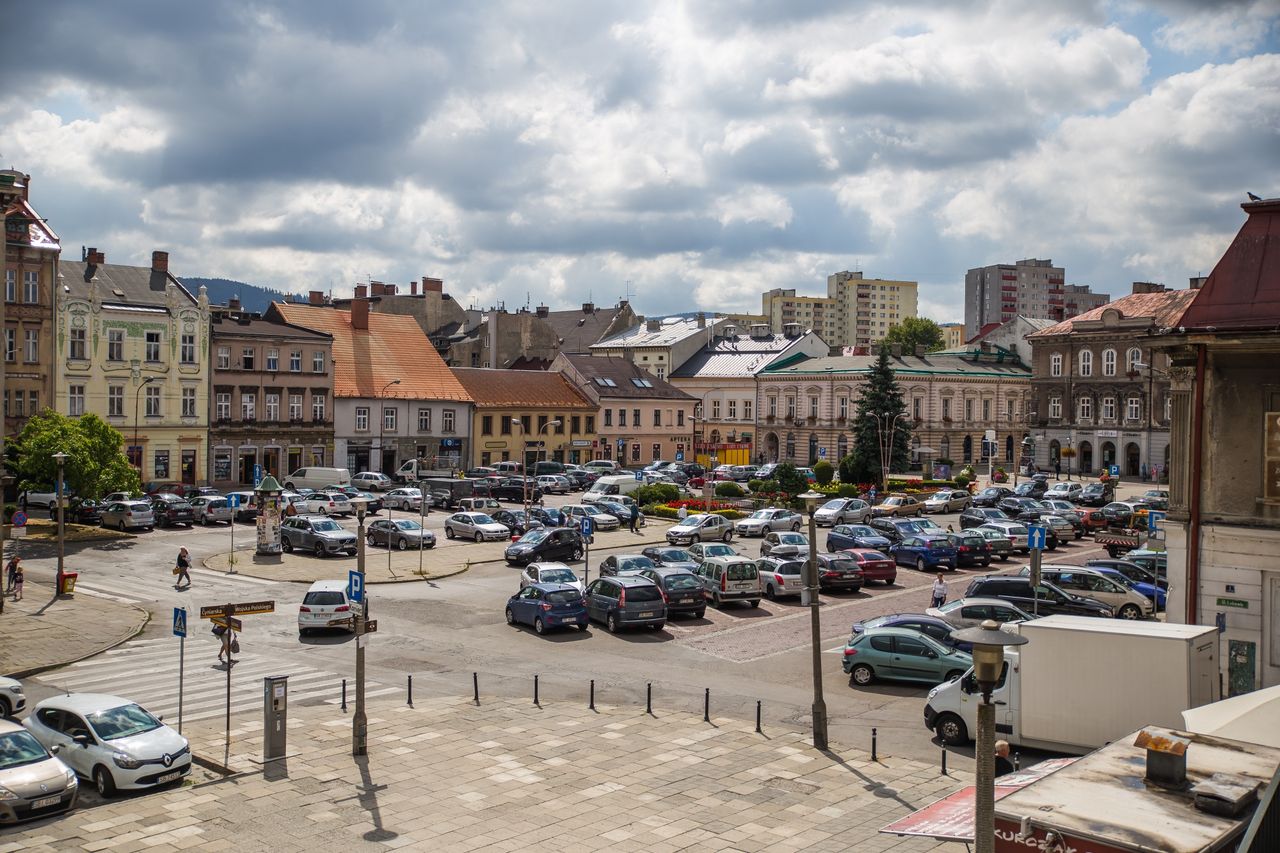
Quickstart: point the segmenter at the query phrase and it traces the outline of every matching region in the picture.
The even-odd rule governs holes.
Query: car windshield
[[[880,537],[874,528],[866,525],[852,525],[848,527],[848,535],[859,537]]]
[[[0,736],[0,770],[17,767],[42,761],[48,758],[49,754],[41,744],[26,730],[20,729]]]
[[[476,524],[490,524],[495,523],[491,517],[486,514],[478,513],[471,516],[471,523]]]
[[[688,552],[682,549],[672,548],[658,550],[653,552],[657,559],[666,562],[691,562],[693,558]]]
[[[703,557],[726,556],[730,556],[735,553],[730,546],[723,544],[710,544],[703,547]]]
[[[519,541],[520,544],[537,544],[544,540],[549,534],[545,528],[536,528],[527,532]]]
[[[772,517],[773,513],[771,510],[758,510],[749,517],[756,519],[768,519]]]
[[[409,520],[400,520],[395,522],[395,527],[401,530],[410,531],[415,531],[421,529],[421,526],[418,522]]]
[[[984,539],[980,536],[956,536],[955,541],[959,544],[972,547],[984,544]]]
[[[944,537],[939,537],[937,538],[928,538],[924,540],[926,546],[931,548],[946,547],[950,546],[950,541]]]
[[[342,529],[338,523],[330,519],[322,519],[313,522],[312,526],[314,531],[321,532],[328,532],[337,531]]]
[[[637,557],[621,558],[617,561],[620,569],[627,570],[635,570],[649,568],[654,568],[654,563],[650,558],[643,556],[635,556]]]
[[[571,583],[578,580],[577,576],[569,569],[544,569],[539,574],[539,579],[542,582],[557,583]]]
[[[838,571],[844,571],[858,568],[856,561],[850,558],[830,559],[826,563],[827,568]]]
[[[665,582],[666,588],[673,591],[677,590],[698,589],[701,584],[697,577],[691,574],[682,574],[684,573],[666,577]]]
[[[750,562],[743,562],[741,563],[732,563],[727,568],[726,574],[729,580],[736,581],[750,580],[757,577],[757,569],[755,564]]]
[[[862,557],[864,561],[873,561],[877,560],[886,561],[889,559],[885,554],[877,551],[868,550],[862,552]]]
[[[137,704],[130,704],[88,715],[88,720],[98,737],[107,741],[129,737],[156,729],[162,725],[159,721]]]
[[[1025,536],[1028,534],[1028,530],[1025,526],[1019,525],[1011,525],[1005,528],[1008,534],[1020,536]]]
[[[802,545],[807,543],[806,537],[801,534],[795,533],[785,533],[778,536],[778,542],[781,544],[791,544]]]
[[[844,504],[844,499],[835,499],[827,502],[820,508],[827,509],[837,510],[842,508]]]

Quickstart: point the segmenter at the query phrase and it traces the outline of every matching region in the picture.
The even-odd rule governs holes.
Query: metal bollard
[[[595,710],[595,681],[590,679],[589,704],[589,710]]]
[[[948,775],[947,764],[947,751],[945,742],[942,747],[941,760],[941,775],[945,776]]]
[[[342,692],[341,709],[344,714],[347,710],[347,684],[346,679],[342,679]]]
[[[761,717],[762,715],[762,703],[759,699],[756,704],[756,722],[755,729],[756,733],[762,733]]]
[[[410,673],[407,677],[407,703],[409,707],[413,707],[413,696],[412,681],[413,677]]]
[[[652,716],[652,685],[650,681],[646,687],[646,713]]]
[[[533,702],[536,706],[540,705],[539,698],[539,675],[535,674],[534,681],[534,685]]]
[[[704,700],[704,722],[709,722],[710,689],[705,687]]]
[[[473,671],[473,700],[476,705],[480,704],[479,690],[478,685],[478,673]]]
[[[1015,771],[1018,771],[1020,768],[1020,758],[1018,753],[1014,751],[1013,758],[1013,766]]]
[[[877,730],[874,726],[872,729],[871,758],[873,762],[878,760],[877,755]]]

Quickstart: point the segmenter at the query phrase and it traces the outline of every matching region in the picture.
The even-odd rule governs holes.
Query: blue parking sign
[[[260,464],[254,464],[253,477],[255,488],[260,484],[263,478],[262,475],[262,469]]]
[[[185,608],[175,607],[173,613],[173,623],[172,630],[175,637],[185,638],[187,635],[187,620],[186,622],[187,613]]]
[[[227,506],[232,509],[238,509],[241,505],[241,500],[239,495],[233,493],[226,496]]]
[[[1159,528],[1159,522],[1166,517],[1166,513],[1152,510],[1148,512],[1148,529],[1150,534],[1156,533]]]
[[[1044,550],[1047,540],[1047,527],[1038,525],[1028,526],[1028,547],[1032,550]]]
[[[684,455],[683,451],[677,451],[675,455],[675,462],[684,462]]]
[[[590,517],[583,517],[580,522],[580,526],[581,534],[585,537],[589,537],[593,534],[594,522]]]
[[[349,580],[347,590],[347,597],[354,603],[360,603],[363,601],[364,579],[363,573],[353,570],[349,571]]]
[[[1120,467],[1117,465],[1110,465],[1109,472],[1110,476],[1116,477],[1120,477]]]
[[[637,481],[641,481],[643,478],[643,471],[636,471],[634,475]]]

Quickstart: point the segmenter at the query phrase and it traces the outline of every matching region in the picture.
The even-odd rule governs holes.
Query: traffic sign
[[[25,527],[29,518],[23,511],[16,511],[11,518],[11,524],[16,527]]]
[[[187,637],[187,613],[185,608],[175,607],[173,613],[173,622],[172,629],[173,635],[182,638]]]
[[[255,488],[262,482],[262,469],[260,464],[255,464],[254,466],[253,477]]]
[[[378,625],[377,620],[366,620],[364,624],[363,632],[367,634],[377,632]]]
[[[635,480],[640,481],[643,479],[643,471],[638,471],[634,473]]]
[[[593,534],[594,522],[592,518],[588,517],[583,517],[580,521],[580,530],[583,536],[589,537]]]
[[[347,596],[352,602],[359,603],[363,601],[364,597],[364,574],[358,571],[352,570],[349,573],[349,580],[347,588]]]
[[[238,509],[241,505],[241,500],[238,494],[233,493],[226,496],[227,506],[232,509]]]
[[[1148,524],[1148,529],[1149,533],[1153,534],[1157,532],[1159,528],[1157,523],[1166,517],[1166,512],[1152,510],[1147,512]]]
[[[1120,477],[1120,465],[1111,465],[1109,468],[1109,472],[1110,476],[1116,477]]]
[[[1039,525],[1028,526],[1028,547],[1032,550],[1044,550],[1047,540],[1047,527]]]
[[[274,601],[261,601],[257,602],[247,602],[230,605],[233,609],[233,615],[249,615],[270,613],[274,612]],[[200,607],[200,619],[210,619],[223,616],[228,605],[214,605]]]
[[[819,447],[819,457],[825,459],[827,452],[825,447]]]
[[[233,617],[217,616],[210,619],[214,625],[218,625],[229,628],[233,631],[238,632],[242,631],[242,623],[240,619]]]
[[[683,451],[677,451],[675,455],[675,462],[684,462],[684,455]]]

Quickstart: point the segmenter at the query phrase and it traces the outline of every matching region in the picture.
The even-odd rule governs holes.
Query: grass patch
[[[64,524],[64,542],[86,542],[133,538],[132,534],[95,526],[68,523]],[[29,519],[26,527],[29,533],[23,538],[27,541],[42,542],[57,542],[57,524],[53,521],[42,519]]]

